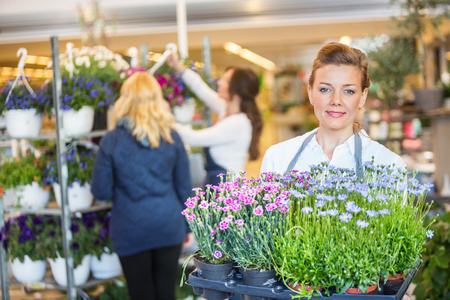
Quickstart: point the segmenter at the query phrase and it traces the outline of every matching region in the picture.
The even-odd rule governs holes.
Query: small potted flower
[[[74,278],[74,284],[79,285],[84,284],[88,279],[90,272],[90,262],[92,255],[92,242],[90,229],[86,226],[81,218],[76,217],[72,217],[70,229],[72,237],[69,243],[69,255],[73,256]],[[63,287],[67,287],[67,280],[66,265],[63,248],[63,239],[62,235],[63,227],[61,223],[61,219],[58,215],[57,217],[49,217],[46,221],[42,235],[48,238],[42,241],[42,246],[45,250],[45,253],[51,269],[53,277],[58,284]]]
[[[38,136],[42,125],[42,113],[51,107],[51,99],[44,97],[40,91],[36,91],[30,88],[27,83],[20,83],[13,86],[10,81],[9,84],[2,90],[0,90],[0,114],[4,113],[6,126],[9,135],[14,138],[30,138]]]
[[[99,279],[113,278],[120,275],[122,272],[120,261],[118,255],[114,252],[109,235],[109,223],[111,215],[111,211],[100,211],[91,213],[83,214],[82,218],[86,227],[90,228],[92,243],[93,247],[91,248],[93,256],[90,265],[93,277]]]
[[[182,212],[187,221],[198,246],[199,250],[186,259],[183,265],[184,270],[192,257],[199,276],[208,279],[213,280],[224,281],[233,276],[233,262],[225,252],[228,247],[223,243],[228,243],[221,222],[227,214],[219,203],[225,200],[220,197],[219,187],[207,185],[205,192],[200,188],[194,188],[195,196],[188,198],[185,203],[186,207]],[[204,289],[203,298],[220,299],[226,298],[225,293],[208,289]],[[184,271],[181,281],[183,283],[184,275]]]
[[[6,251],[6,257],[11,263],[12,272],[17,281],[21,283],[38,281],[42,281],[46,272],[46,254],[41,241],[49,237],[42,235],[46,221],[46,217],[33,216],[29,215],[22,215],[17,217],[8,219],[0,232],[0,239]]]
[[[95,149],[74,142],[67,147],[65,158],[68,169],[68,177],[67,181],[68,189],[68,199],[69,209],[71,212],[81,210],[90,207],[93,201],[93,197],[90,191],[90,184],[93,168],[95,161]],[[46,166],[44,170],[44,179],[47,185],[52,185],[57,203],[61,208],[61,191],[59,181],[56,156],[52,154],[52,158]]]
[[[47,162],[47,158],[44,156],[36,156],[33,152],[27,151],[25,155],[13,158],[14,157],[3,157],[0,172],[0,187],[6,191],[7,190],[15,194],[16,201],[13,200],[13,205],[20,207],[31,209],[40,209],[46,207],[50,197],[50,186],[44,181],[44,172]]]

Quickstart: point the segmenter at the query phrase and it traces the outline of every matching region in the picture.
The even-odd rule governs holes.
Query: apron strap
[[[356,172],[358,180],[362,179],[363,174],[362,153],[362,143],[361,138],[358,133],[354,130],[354,141],[355,153],[354,153],[356,164]],[[306,138],[287,167],[286,172],[291,171],[295,165],[300,155],[304,149],[316,134],[316,132],[315,132],[306,137]]]
[[[316,134],[316,132],[315,132],[306,137],[306,138],[291,161],[290,162],[286,170],[286,172],[291,171],[296,163],[301,153],[304,149],[306,146],[312,139]]]

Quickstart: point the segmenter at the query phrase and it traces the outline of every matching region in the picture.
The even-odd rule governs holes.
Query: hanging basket
[[[193,118],[194,118],[195,112],[196,107],[195,100],[191,98],[189,98],[180,106],[174,106],[173,109],[173,113],[175,118],[177,122],[182,123],[187,123],[192,122]]]
[[[95,256],[93,256],[90,265],[93,277],[97,279],[103,279],[112,278],[118,276],[122,273],[122,269],[118,255],[115,253],[110,254],[108,253],[103,253],[100,258],[100,260]]]
[[[46,265],[47,265],[45,260],[41,260],[35,261],[31,260],[29,256],[25,255],[24,261],[23,263],[17,258],[11,261],[11,269],[13,274],[17,281],[21,283],[30,282],[42,281],[44,279],[46,271]]]
[[[27,109],[23,110],[20,109],[16,110],[10,110],[5,112],[5,116],[6,128],[8,133],[10,137],[15,138],[33,138],[38,137],[42,126],[42,115],[38,114],[36,109]]]
[[[19,203],[22,208],[33,209],[41,209],[46,207],[48,203],[50,197],[50,193],[49,189],[43,189],[37,182],[33,182],[27,185],[16,188],[15,193],[18,199]]]
[[[83,106],[79,111],[72,110],[68,110],[62,111],[62,121],[65,134],[70,137],[77,137],[86,135],[91,132],[93,127],[94,121],[94,109],[89,106]]]
[[[79,183],[75,182],[72,187],[68,187],[68,198],[69,210],[72,212],[88,208],[92,205],[93,200],[93,196],[90,191],[90,184],[86,183],[81,187]],[[62,206],[61,197],[61,192],[60,185],[54,182],[53,187],[57,203],[60,207]]]
[[[57,283],[59,285],[63,287],[67,287],[67,280],[66,263],[64,258],[57,258],[55,259],[48,259],[52,273],[53,277]],[[74,283],[77,286],[86,283],[90,273],[90,265],[91,255],[87,255],[82,258],[82,263],[73,269]]]

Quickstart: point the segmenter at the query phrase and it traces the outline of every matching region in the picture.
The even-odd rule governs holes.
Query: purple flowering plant
[[[62,78],[62,92],[60,96],[60,108],[63,110],[73,110],[78,111],[84,106],[90,106],[96,111],[101,112],[105,111],[108,107],[114,103],[115,99],[115,93],[108,82],[105,82],[96,76],[88,75],[71,75],[65,74]],[[52,81],[43,88],[44,92],[42,94],[45,99],[52,99]]]
[[[33,261],[45,260],[47,256],[44,244],[44,240],[48,239],[48,236],[44,235],[43,234],[48,218],[45,216],[19,215],[21,216],[11,218],[6,221],[3,228],[0,231],[0,239],[6,252],[6,256],[8,260],[12,260],[17,259],[23,263],[26,255]]]
[[[94,238],[94,230],[95,222],[94,222],[88,218],[83,217],[80,213],[71,218],[71,224],[70,229],[72,237],[69,243],[69,254],[73,256],[74,267],[76,267],[82,263],[82,260],[85,255],[95,255]],[[46,257],[53,260],[64,257],[62,232],[63,228],[60,216],[56,216],[48,218],[45,223],[44,229],[41,236],[46,237],[42,241]]]
[[[365,292],[370,286],[378,283],[380,278],[400,272],[404,274],[410,269],[415,268],[424,250],[423,246],[429,233],[429,225],[425,226],[423,220],[431,205],[424,202],[430,185],[420,185],[414,177],[408,180],[407,171],[391,166],[376,166],[366,162],[362,180],[357,179],[354,170],[338,168],[324,164],[313,166],[306,182],[296,186],[296,191],[292,193],[291,206],[287,214],[285,234],[275,236],[275,250],[273,254],[275,269],[285,282],[314,287],[311,291],[302,290],[297,297],[311,297],[319,286],[328,291],[329,287],[334,286],[339,294],[351,287],[356,287]],[[274,176],[269,173],[263,173],[264,176]]]
[[[14,110],[19,110],[36,109],[37,114],[41,114],[48,110],[52,107],[52,99],[45,96],[41,89],[33,89],[34,95],[32,95],[25,85],[19,82],[12,88],[12,80],[2,89],[0,89],[0,114],[5,111]],[[6,102],[8,95],[11,92],[7,102]]]
[[[92,254],[94,255],[100,260],[102,253],[110,254],[114,253],[109,235],[110,230],[109,223],[111,215],[111,211],[107,211],[100,211],[96,212],[86,213],[82,215],[82,220],[86,227],[90,229],[91,236],[90,236],[92,240],[91,245]]]
[[[182,105],[189,99],[194,99],[196,103],[196,107],[199,109],[204,109],[205,107],[202,101],[198,100],[195,95],[183,81],[180,74],[175,71],[166,64],[164,64],[155,72],[154,76],[162,88],[163,97],[169,102],[171,108]],[[216,91],[217,88],[217,81],[207,72],[203,63],[194,61],[190,59],[185,59],[183,62],[186,67],[194,71],[207,83],[209,87]]]
[[[70,187],[76,182],[82,186],[91,181],[93,168],[95,163],[95,156],[96,152],[95,148],[86,146],[78,143],[79,142],[73,142],[67,146],[64,156],[69,171],[67,184]],[[57,165],[56,149],[47,153],[50,158],[44,169],[44,181],[47,185],[51,185],[54,183],[59,183],[59,179]]]

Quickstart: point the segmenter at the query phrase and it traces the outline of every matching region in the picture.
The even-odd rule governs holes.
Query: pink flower
[[[196,217],[196,215],[192,214],[193,215],[188,215],[187,218],[190,222],[191,221],[195,219]]]
[[[213,236],[218,232],[215,230],[214,230],[208,235]]]
[[[244,220],[240,219],[236,220],[235,223],[236,225],[243,226],[245,224]]]
[[[209,206],[208,202],[204,200],[200,203],[199,207],[203,209],[207,209]]]
[[[226,204],[224,205],[228,205],[232,204],[233,200],[231,198],[227,198],[228,199],[225,199],[224,203]]]
[[[181,214],[185,216],[188,215],[189,215],[189,211],[186,209],[182,211]]]
[[[196,202],[192,201],[189,200],[185,202],[185,205],[190,208],[194,208],[195,207],[195,203]]]
[[[218,259],[222,257],[222,253],[219,251],[215,251],[213,255],[214,257],[214,258]]]
[[[261,205],[257,206],[253,211],[253,213],[257,216],[258,216],[262,215],[264,211]]]
[[[225,220],[224,220],[220,222],[219,225],[219,229],[222,230],[226,230],[228,228],[229,222]]]
[[[275,210],[278,206],[277,204],[273,203],[267,203],[265,207],[266,211],[271,211]]]

